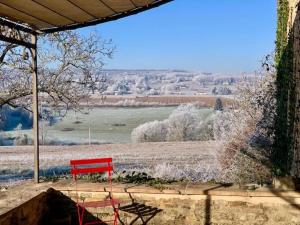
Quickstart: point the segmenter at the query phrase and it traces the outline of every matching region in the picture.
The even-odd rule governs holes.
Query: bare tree
[[[79,104],[88,99],[89,94],[96,91],[101,91],[106,80],[99,72],[103,66],[105,58],[111,58],[114,50],[111,40],[105,41],[95,34],[91,34],[87,36],[71,31],[57,33],[41,36],[38,41],[38,52],[39,96],[45,104],[53,109],[79,109]],[[0,106],[7,105],[14,107],[22,107],[30,111],[32,88],[31,90],[32,71],[32,67],[30,58],[31,56],[29,49],[12,44],[0,42]],[[23,35],[23,39],[28,39],[29,37]]]

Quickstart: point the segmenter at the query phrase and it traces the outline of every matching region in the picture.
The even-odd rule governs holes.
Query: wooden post
[[[33,97],[32,101],[33,101],[32,105],[33,109],[33,127],[34,147],[34,179],[35,183],[39,183],[39,126],[38,99],[38,85],[37,64],[37,37],[34,33],[31,36],[31,41],[34,46],[31,48],[32,58],[32,97]]]

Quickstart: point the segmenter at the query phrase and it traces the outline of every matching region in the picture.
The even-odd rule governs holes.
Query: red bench
[[[77,210],[79,222],[80,225],[97,224],[105,222],[113,222],[114,225],[118,225],[118,207],[121,202],[113,198],[112,191],[112,172],[113,174],[112,158],[96,158],[94,159],[89,159],[71,160],[70,163],[71,169],[71,173],[75,182],[76,190],[77,206]],[[107,171],[110,190],[109,199],[101,201],[97,201],[85,202],[86,201],[79,202],[79,199],[77,185],[77,175],[84,174],[102,173],[106,173]],[[84,217],[85,208],[89,208],[93,208],[108,207],[112,207],[114,212],[114,219],[110,221],[94,221],[86,223],[83,223]]]

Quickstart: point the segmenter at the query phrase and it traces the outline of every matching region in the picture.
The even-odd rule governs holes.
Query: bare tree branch
[[[102,83],[107,81],[102,76],[100,72],[104,64],[104,60],[111,58],[115,48],[110,41],[102,40],[97,34],[91,34],[88,36],[84,36],[72,31],[58,33],[41,36],[38,41],[38,61],[39,87],[40,99],[53,109],[72,109],[77,110],[82,102],[87,99],[91,93],[97,91],[101,92],[103,87]],[[32,69],[30,58],[30,50],[17,45],[0,42],[0,106],[7,104],[13,107],[22,107],[26,109],[31,109],[31,101],[32,87],[31,83],[32,79],[31,75]],[[17,33],[20,39],[28,39],[31,37]]]

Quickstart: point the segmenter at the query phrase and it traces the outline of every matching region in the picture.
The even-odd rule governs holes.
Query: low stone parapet
[[[202,185],[181,184],[163,185],[158,188],[145,185],[125,184],[116,184],[113,188],[113,196],[121,200],[120,211],[120,219],[123,224],[146,224],[170,225],[172,224],[185,225],[217,224],[220,225],[240,224],[245,225],[255,224],[270,225],[300,225],[300,193],[295,191],[281,191],[265,188],[261,188],[252,191],[248,190],[242,190],[234,186],[227,186],[215,184],[211,185]],[[35,221],[30,218],[35,215],[36,212],[40,212],[39,215],[43,220],[43,213],[48,212],[44,215],[56,215],[56,213],[52,214],[53,210],[64,211],[65,208],[73,209],[73,214],[67,211],[59,218],[55,221],[62,221],[62,224],[76,224],[76,211],[74,211],[76,191],[72,182],[68,181],[61,181],[56,183],[44,183],[37,185],[31,183],[27,183],[22,186],[23,196],[30,197],[30,191],[36,195],[41,192],[40,197],[36,197],[16,207],[11,204],[11,209],[0,216],[0,224],[7,225],[2,220],[15,217],[15,221],[27,219],[29,221]],[[78,187],[78,193],[82,200],[89,201],[102,200],[108,197],[110,191],[105,183],[97,183],[79,182]],[[102,209],[92,210],[88,209],[91,215],[98,218],[105,219],[111,216],[112,210],[106,209]],[[7,197],[6,201],[9,202],[13,199],[11,193],[17,191],[19,187],[14,187],[7,190]],[[71,205],[62,209],[58,209],[64,204]],[[37,211],[37,201],[42,206]],[[45,192],[48,188],[54,188],[49,191]],[[45,202],[43,196],[48,196]],[[4,201],[2,197],[0,201]],[[25,209],[29,207],[31,210]]]

